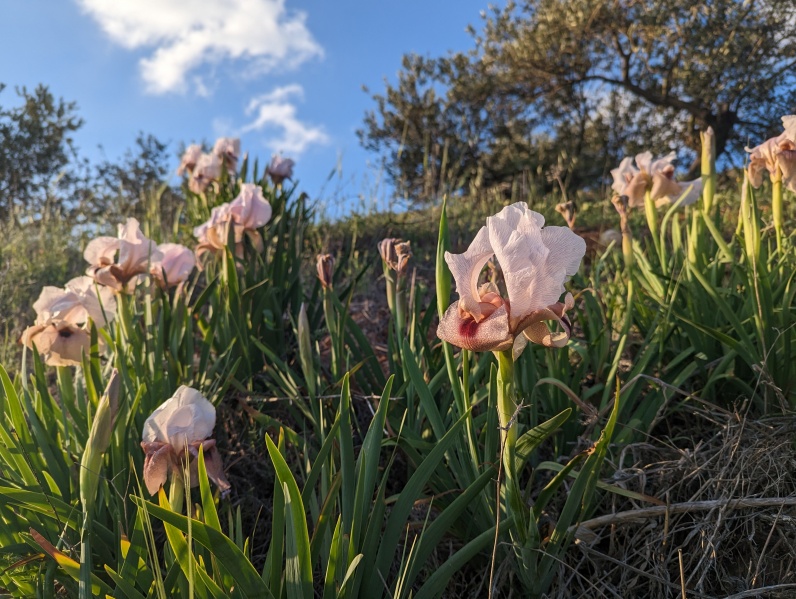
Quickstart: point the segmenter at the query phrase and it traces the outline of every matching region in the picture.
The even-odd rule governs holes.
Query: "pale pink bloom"
[[[648,174],[641,171],[637,168],[633,166],[633,157],[626,157],[620,162],[620,166],[610,171],[613,178],[612,190],[619,196],[627,196],[631,204],[638,206],[643,205],[645,192],[650,182]]]
[[[701,178],[690,181],[674,182],[678,187],[677,191],[670,194],[660,195],[656,196],[653,192],[652,198],[656,200],[656,206],[675,204],[678,206],[686,206],[691,205],[698,201],[702,195],[704,183]]]
[[[497,214],[487,218],[487,225],[481,228],[466,252],[462,254],[445,253],[445,259],[455,280],[459,300],[450,306],[441,320],[437,332],[441,339],[459,347],[475,351],[500,351],[514,348],[515,357],[521,352],[528,340],[550,347],[560,347],[566,344],[571,333],[571,324],[564,313],[573,306],[572,294],[567,294],[563,302],[559,301],[565,291],[564,284],[578,269],[585,252],[586,242],[567,227],[544,226],[544,217],[520,202],[506,207]],[[503,273],[508,298],[503,297],[495,283],[478,284],[482,268],[495,255]],[[558,322],[564,330],[552,334],[545,323],[548,319]]]
[[[250,183],[245,183],[240,186],[240,193],[230,204],[230,212],[236,225],[246,230],[254,230],[259,228],[266,224],[271,218],[272,214],[272,208],[270,204],[264,197],[262,188],[256,184]]]
[[[219,138],[216,142],[213,149],[213,154],[219,157],[229,173],[235,173],[237,169],[237,164],[240,154],[240,139],[236,138]]]
[[[675,168],[673,162],[676,157],[675,151],[657,160],[653,160],[650,151],[636,157],[636,162],[639,167],[649,173],[652,183],[650,191],[651,198],[659,206],[677,202],[680,207],[695,203],[701,197],[703,184],[701,178],[691,181],[679,182],[674,179]]]
[[[53,320],[61,320],[76,325],[81,325],[87,322],[89,317],[99,326],[103,326],[114,318],[116,310],[116,301],[111,289],[102,285],[97,285],[92,277],[82,276],[70,280],[63,289],[50,286],[44,287],[33,307],[37,314],[36,324],[43,324]]]
[[[181,176],[186,173],[192,173],[202,153],[202,147],[198,144],[193,144],[188,146],[183,154],[180,165],[177,170],[177,175]]]
[[[147,419],[144,424],[141,445],[146,454],[144,466],[143,478],[148,491],[154,495],[166,482],[169,472],[181,476],[186,458],[191,474],[190,484],[195,487],[198,483],[196,475],[196,462],[200,446],[203,450],[208,477],[221,489],[223,495],[229,491],[230,485],[223,472],[223,464],[215,446],[215,440],[209,438],[215,425],[216,415],[215,407],[198,391],[186,386],[180,386],[172,397],[159,406]]]
[[[266,168],[266,172],[269,176],[274,184],[277,185],[281,184],[285,179],[292,180],[293,172],[293,168],[295,164],[293,160],[289,158],[283,158],[278,155],[273,155],[270,165]]]
[[[753,148],[744,148],[750,153],[748,171],[750,182],[756,188],[762,184],[763,174],[767,170],[771,179],[775,180],[780,176],[786,187],[792,191],[796,192],[796,115],[790,115],[782,117],[785,131],[777,137],[771,138]]]
[[[219,179],[222,165],[220,158],[214,154],[202,154],[197,161],[189,181],[189,189],[193,192],[198,194],[203,193],[211,182]]]
[[[195,266],[195,259],[193,251],[186,247],[179,244],[169,243],[164,244],[159,244],[158,249],[162,255],[161,259],[152,263],[150,267],[150,273],[160,286],[165,287],[171,287],[179,285],[186,280],[193,270]]]
[[[44,359],[46,364],[53,366],[76,366],[81,364],[82,355],[90,353],[90,336],[88,332],[67,321],[54,321],[39,324],[29,327],[23,332],[20,342],[32,349],[35,345],[37,351]]]
[[[84,252],[84,257],[91,264],[86,273],[100,283],[118,291],[130,291],[135,285],[138,275],[148,272],[150,263],[156,262],[163,258],[153,241],[144,236],[136,219],[129,217],[124,225],[119,225],[118,238],[100,237],[90,241]]]
[[[226,247],[227,237],[227,226],[231,222],[230,207],[228,202],[213,208],[209,220],[201,225],[194,228],[193,233],[199,242],[196,251],[197,258],[207,251],[215,252],[222,250]]]
[[[750,154],[749,159],[748,171],[751,184],[756,188],[762,184],[763,178],[763,173],[767,171],[772,179],[776,176],[778,164],[777,157],[780,143],[787,141],[787,134],[783,133],[777,137],[771,138],[753,148],[744,148]]]
[[[208,221],[194,229],[194,234],[200,242],[197,248],[197,257],[206,251],[217,251],[223,249],[227,243],[229,227],[232,227],[236,249],[236,255],[243,256],[243,241],[244,235],[248,236],[258,251],[262,251],[263,242],[258,230],[269,221],[272,215],[272,209],[269,202],[265,199],[261,188],[255,184],[247,183],[241,185],[240,193],[232,202],[223,204],[214,208]]]
[[[612,188],[620,196],[627,196],[631,207],[643,207],[645,195],[649,191],[652,200],[658,205],[678,202],[678,206],[693,204],[702,195],[702,179],[686,182],[679,182],[674,179],[675,168],[673,162],[676,157],[675,151],[655,160],[651,152],[639,153],[635,158],[636,167],[633,167],[629,156],[623,159],[619,167],[611,171],[614,180]]]

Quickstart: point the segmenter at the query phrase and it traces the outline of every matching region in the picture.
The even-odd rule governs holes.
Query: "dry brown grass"
[[[696,410],[683,421],[700,417],[699,430],[685,430],[677,437],[626,446],[617,455],[612,483],[661,498],[669,505],[657,508],[615,495],[606,496],[597,512],[601,517],[585,523],[577,542],[560,567],[558,581],[549,594],[550,599],[605,597],[661,599],[675,597],[756,597],[775,598],[796,597],[796,452],[794,448],[796,417],[791,416],[752,421],[737,413]]]

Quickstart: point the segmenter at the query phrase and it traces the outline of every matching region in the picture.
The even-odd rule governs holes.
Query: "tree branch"
[[[579,528],[594,529],[617,523],[660,517],[667,514],[671,515],[699,511],[705,511],[720,508],[731,509],[758,508],[788,506],[796,506],[796,497],[750,498],[712,500],[680,503],[666,506],[658,506],[609,514],[585,521],[578,525],[571,525],[568,531],[573,532]]]

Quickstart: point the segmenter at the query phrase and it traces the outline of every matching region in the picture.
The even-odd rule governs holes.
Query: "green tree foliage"
[[[40,85],[32,93],[23,87],[15,90],[22,104],[11,108],[0,107],[0,219],[13,222],[37,212],[40,216],[43,210],[58,210],[56,197],[59,189],[68,187],[73,180],[66,169],[74,152],[72,134],[82,126],[83,122],[75,113],[77,104],[54,98],[46,86]],[[5,88],[0,83],[0,92]]]
[[[133,147],[117,160],[106,159],[94,164],[81,157],[72,136],[83,124],[75,103],[55,98],[45,85],[39,85],[32,93],[24,88],[16,89],[21,104],[11,107],[0,106],[0,240],[0,330],[0,359],[7,360],[19,351],[17,340],[22,331],[35,318],[31,307],[44,285],[56,285],[83,273],[85,265],[81,255],[86,231],[113,230],[125,217],[132,216],[151,226],[151,234],[160,241],[167,237],[179,215],[182,198],[181,191],[167,183],[175,161],[166,144],[152,135],[139,134]]]
[[[134,147],[127,150],[122,158],[116,161],[106,160],[97,165],[93,175],[94,180],[87,190],[88,194],[82,206],[83,216],[93,220],[101,216],[110,221],[120,221],[125,217],[133,216],[142,221],[149,217],[158,219],[164,230],[171,229],[183,198],[179,189],[169,185],[168,181],[174,170],[175,160],[166,143],[159,140],[156,136],[140,132],[136,138]]]
[[[360,137],[364,146],[383,155],[387,173],[402,192],[421,201],[431,199],[442,189],[466,189],[470,186],[548,186],[545,175],[552,169],[559,172],[570,189],[598,181],[621,155],[644,148],[680,150],[685,139],[692,173],[698,170],[698,132],[710,126],[715,130],[718,155],[743,148],[749,138],[759,140],[779,126],[778,117],[791,111],[796,101],[792,68],[796,57],[796,0],[714,0],[695,3],[684,0],[527,0],[485,13],[482,32],[473,31],[474,49],[438,58],[405,57],[396,85],[387,84],[385,93],[375,95],[376,108],[367,114]]]

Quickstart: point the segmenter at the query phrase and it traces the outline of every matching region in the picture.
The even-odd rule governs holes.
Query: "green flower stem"
[[[632,243],[632,233],[625,210],[620,213],[620,227],[622,238],[622,249],[626,276],[630,276],[631,271],[634,263],[634,257]]]
[[[516,485],[516,475],[514,467],[514,460],[517,438],[517,424],[515,416],[516,407],[514,381],[514,363],[511,349],[495,353],[498,360],[498,386],[497,403],[503,462],[506,483],[510,495],[512,490]]]
[[[337,329],[337,320],[335,316],[335,312],[331,296],[332,291],[326,287],[323,291],[323,298],[324,316],[331,340],[331,367],[332,375],[335,380],[339,380],[341,375],[340,368],[340,357],[338,350],[338,343],[339,337]]]
[[[498,362],[497,397],[497,407],[501,440],[502,466],[504,483],[500,491],[501,500],[503,511],[506,517],[514,518],[517,525],[510,530],[513,543],[518,546],[524,546],[527,541],[529,511],[524,505],[515,466],[516,447],[518,436],[518,428],[516,415],[517,405],[515,398],[514,369],[513,351],[509,349],[501,352],[495,352]],[[498,508],[495,513],[502,511]]]
[[[396,314],[396,273],[383,261],[383,267],[386,286],[386,293],[389,311],[394,315]]]
[[[470,384],[469,380],[470,372],[470,350],[463,349],[461,353],[462,365],[462,378],[463,404],[459,409],[462,414],[471,408]],[[472,468],[471,472],[475,478],[477,475],[481,461],[479,457],[475,432],[472,415],[466,421],[466,429],[468,449],[470,455]]]
[[[712,209],[716,186],[715,149],[715,136],[711,129],[708,133],[703,133],[701,136],[702,145],[701,162],[701,173],[703,184],[702,205],[705,215],[709,216]]]
[[[782,236],[783,214],[783,200],[782,177],[781,172],[778,167],[777,173],[773,181],[772,194],[772,210],[777,249],[780,254],[782,251]]]
[[[405,332],[406,326],[407,300],[406,277],[404,273],[396,273],[396,278],[394,288],[395,316],[398,335],[398,339],[402,339]],[[389,282],[388,284],[388,295],[389,293]]]
[[[657,209],[649,191],[647,191],[645,195],[645,212],[649,230],[654,244],[657,255],[661,264],[663,263],[663,257],[660,244],[658,218]]]
[[[703,229],[702,212],[706,218],[710,218],[715,195],[716,183],[715,152],[715,136],[711,128],[707,131],[700,133],[701,145],[701,179],[703,187],[701,204],[694,205],[688,243],[688,261],[693,267],[701,268],[707,261],[707,257],[710,252],[711,236]]]
[[[118,307],[119,319],[124,339],[129,344],[132,339],[133,324],[132,323],[132,305],[131,298],[132,297],[123,292],[118,294]]]
[[[169,503],[172,510],[176,513],[182,513],[185,494],[185,487],[184,476],[173,473],[171,477],[169,489]]]
[[[760,232],[756,202],[753,191],[747,177],[745,177],[742,192],[739,225],[742,225],[746,253],[751,262],[756,264],[760,253]]]

